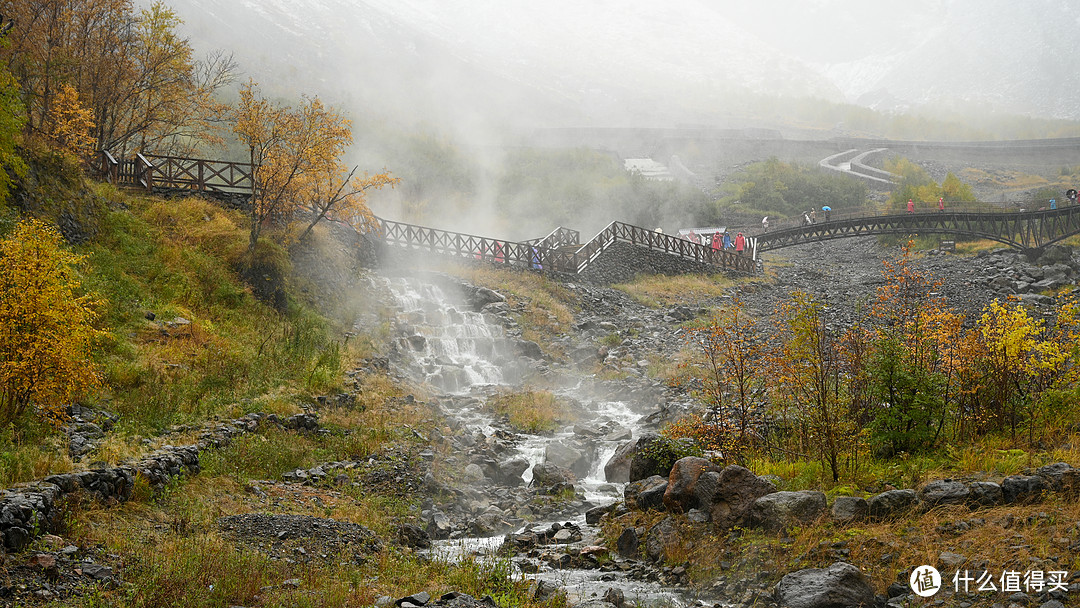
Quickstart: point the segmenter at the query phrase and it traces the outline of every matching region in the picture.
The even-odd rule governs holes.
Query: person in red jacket
[[[939,212],[943,212],[944,210],[944,206],[943,197],[939,197],[939,205],[938,203]]]
[[[909,199],[908,203],[907,204],[907,212],[909,213],[913,213],[914,211],[914,204],[912,199]]]
[[[716,252],[720,249],[721,245],[721,238],[719,232],[714,232],[711,239],[711,247],[714,252]]]
[[[736,237],[735,241],[735,245],[736,253],[741,255],[744,251],[745,247],[745,238],[742,232],[739,232]]]

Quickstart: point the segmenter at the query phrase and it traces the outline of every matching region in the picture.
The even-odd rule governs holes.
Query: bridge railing
[[[250,163],[154,155],[145,155],[154,165],[154,185],[159,187],[192,189],[200,192],[211,190],[221,191],[250,192],[252,184],[252,172]]]
[[[222,192],[251,192],[252,166],[248,163],[144,154],[139,153],[130,158],[117,158],[108,151],[98,151],[96,170],[109,182],[119,185],[134,186],[150,191],[154,188],[177,188],[203,192],[211,191]]]
[[[755,261],[748,255],[739,255],[729,251],[717,250],[677,237],[620,222],[612,222],[587,243],[577,247],[578,232],[561,228],[546,237],[523,242],[516,242],[442,230],[379,218],[376,232],[386,243],[408,249],[428,251],[436,254],[522,266],[534,269],[578,274],[582,272],[610,246],[617,242],[624,242],[733,271],[751,273],[755,271]],[[552,247],[542,246],[545,241],[558,246]]]
[[[1014,202],[945,202],[944,213],[1016,213],[1035,210]],[[814,223],[831,222],[862,219],[905,214],[907,208],[895,209],[865,209],[832,211],[827,214],[819,208],[815,212]],[[805,218],[801,214],[793,217],[783,218],[769,217],[769,232],[805,226]],[[925,215],[943,213],[938,208],[938,202],[916,202],[913,215]],[[745,227],[745,231],[758,235],[764,232],[761,225]],[[1064,205],[1059,201],[1059,207]]]
[[[571,245],[575,246],[580,244],[580,232],[560,226],[544,237],[524,241],[528,244],[539,247],[552,249]]]

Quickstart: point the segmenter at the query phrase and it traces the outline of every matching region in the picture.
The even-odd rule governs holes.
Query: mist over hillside
[[[320,94],[407,121],[450,122],[472,130],[484,126],[668,126],[676,124],[731,125],[745,109],[732,106],[746,93],[855,103],[888,112],[936,108],[1006,112],[1045,118],[1080,119],[1080,37],[1069,34],[1080,21],[1080,5],[1066,0],[919,0],[894,6],[865,6],[834,0],[727,3],[687,0],[664,3],[553,0],[545,3],[487,0],[448,3],[430,0],[175,0],[170,4],[179,12],[197,46],[233,48],[244,69],[268,85],[319,89]]]

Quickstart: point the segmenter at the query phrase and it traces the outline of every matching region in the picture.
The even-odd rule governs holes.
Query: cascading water
[[[527,365],[517,354],[503,326],[451,296],[452,289],[414,278],[395,278],[386,284],[397,303],[394,346],[400,363],[406,366],[415,378],[452,395],[442,401],[470,435],[478,431],[489,437],[497,432],[494,417],[483,408],[484,390],[494,387],[512,387],[520,382]],[[522,476],[525,483],[531,482],[533,466],[552,457],[552,452],[581,434],[591,436],[591,456],[587,468],[579,469],[575,489],[586,498],[586,506],[608,504],[621,498],[622,485],[606,481],[604,465],[622,443],[638,433],[643,415],[628,402],[582,399],[591,392],[584,382],[561,391],[581,406],[577,423],[549,435],[520,434],[515,445],[518,454],[528,460],[529,467]],[[613,587],[623,591],[627,599],[643,604],[684,605],[690,604],[676,592],[651,583],[627,580],[592,570],[540,570],[537,577],[560,586],[577,599],[584,599]],[[459,539],[437,543],[436,554],[453,558],[475,551],[491,551],[501,543],[503,535],[485,538]],[[586,528],[583,510],[569,521]]]

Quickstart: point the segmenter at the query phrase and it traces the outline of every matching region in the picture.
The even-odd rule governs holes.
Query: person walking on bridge
[[[944,206],[943,197],[939,197],[939,205],[938,203],[939,212],[943,212],[944,210]]]
[[[769,225],[768,216],[764,216],[762,220],[762,224],[763,232],[767,232],[768,230]]]
[[[719,251],[722,244],[722,240],[719,232],[714,232],[711,239],[711,247],[714,253]]]
[[[745,249],[745,245],[746,243],[745,238],[742,232],[739,232],[736,237],[735,242],[735,248],[737,254],[742,255]]]
[[[913,213],[914,211],[914,206],[913,199],[909,199],[908,203],[907,204],[907,212],[909,213]]]
[[[723,235],[723,245],[724,249],[729,249],[733,246],[731,237],[729,233],[725,231]]]

